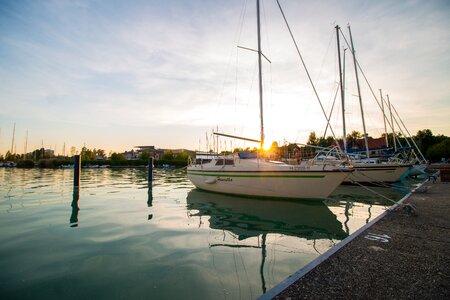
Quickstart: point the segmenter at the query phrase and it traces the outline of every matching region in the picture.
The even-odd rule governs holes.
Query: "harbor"
[[[273,288],[286,278],[350,236],[360,228],[386,211],[392,204],[381,196],[398,201],[421,182],[409,179],[390,188],[371,187],[377,195],[357,186],[341,186],[325,201],[294,201],[275,199],[259,199],[211,193],[195,189],[188,179],[185,169],[154,169],[151,186],[146,168],[110,168],[82,169],[79,178],[79,189],[74,188],[74,171],[70,169],[38,169],[0,168],[0,178],[3,183],[0,188],[0,261],[0,289],[6,298],[34,299],[36,294],[47,299],[76,299],[80,297],[95,297],[117,299],[121,297],[171,299],[183,297],[194,299],[254,299]]]
[[[448,299],[450,295],[449,273],[450,267],[450,222],[448,216],[450,209],[450,186],[448,182],[435,181],[434,177],[410,193],[396,205],[303,268],[257,299],[363,299],[369,295],[373,299]]]

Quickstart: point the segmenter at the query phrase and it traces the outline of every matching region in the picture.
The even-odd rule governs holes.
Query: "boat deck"
[[[434,182],[430,181],[426,183],[394,209],[385,213],[353,234],[321,256],[260,297],[259,299],[421,299],[450,299],[450,184],[438,181]],[[411,211],[411,205],[416,209]]]

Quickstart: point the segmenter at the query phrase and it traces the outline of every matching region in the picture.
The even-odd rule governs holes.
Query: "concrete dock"
[[[394,208],[359,230],[323,255],[263,295],[258,299],[421,299],[450,299],[450,183],[438,182],[429,181]]]

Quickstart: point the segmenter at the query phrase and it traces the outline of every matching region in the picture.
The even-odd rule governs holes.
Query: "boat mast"
[[[356,60],[355,52],[351,31],[350,26],[348,26],[349,34],[351,45],[351,51],[353,56],[355,73],[356,80],[357,86],[358,94],[360,105],[361,114],[363,127],[364,134],[364,138],[366,150],[366,155],[368,159],[369,157],[369,151],[365,121],[363,107],[359,81],[358,74],[358,68]]]
[[[389,107],[391,121],[392,129],[393,139],[394,147],[394,151],[397,151],[396,138],[395,130],[394,127],[392,111],[390,102],[389,97],[389,95],[386,95],[388,103],[388,107]]]
[[[383,90],[379,89],[380,92],[381,106],[382,111],[383,115],[384,126],[385,134],[385,138],[386,146],[388,149],[389,145],[388,140],[388,136],[386,124],[386,117],[384,107],[384,100],[382,95],[382,91]]]
[[[339,79],[341,95],[342,110],[343,130],[343,135],[344,153],[347,153],[346,131],[345,116],[345,103],[343,83],[343,75],[341,63],[340,45],[339,32],[340,28],[337,24],[335,28],[336,29],[337,45],[338,61],[339,71],[339,75],[340,81]]]
[[[15,125],[16,125],[14,122],[13,130],[12,141],[11,148],[11,152],[10,152],[11,154],[15,153],[14,151],[14,147],[15,131]]]
[[[392,104],[392,107],[398,118],[408,134],[409,137],[412,142],[422,158],[423,162],[424,162],[428,161],[426,159],[420,150],[410,133],[402,120],[395,107]]]
[[[24,148],[24,157],[26,157],[27,153],[28,136],[28,128],[26,131],[25,145]]]
[[[263,111],[263,95],[262,74],[262,59],[261,44],[260,23],[260,1],[258,0],[256,1],[257,9],[257,28],[258,50],[258,61],[259,83],[259,94],[260,116],[260,148],[262,151],[264,144],[264,132]]]

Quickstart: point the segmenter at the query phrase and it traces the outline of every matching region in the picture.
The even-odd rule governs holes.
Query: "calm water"
[[[318,203],[263,200],[213,194],[194,189],[183,170],[155,170],[153,189],[149,194],[146,169],[82,169],[80,195],[73,194],[73,170],[8,169],[0,168],[0,293],[3,299],[81,299],[85,298],[106,299],[253,299],[274,286],[385,210],[389,202],[359,187],[340,186],[329,200]],[[395,189],[375,188],[377,192],[397,201],[406,193],[406,188],[415,182],[409,182]]]

